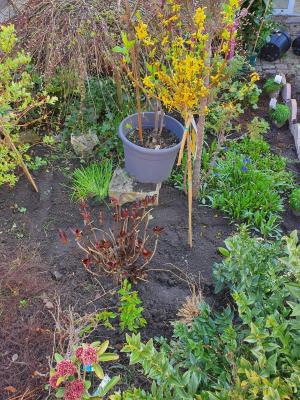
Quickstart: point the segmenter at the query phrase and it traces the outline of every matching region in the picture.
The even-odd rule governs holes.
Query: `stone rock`
[[[95,147],[95,146],[99,144],[99,140],[96,134],[94,133],[85,133],[87,134],[77,135],[71,135],[71,143],[76,154],[83,157],[90,155]]]
[[[63,276],[60,272],[56,270],[52,270],[51,273],[53,279],[59,281],[63,278]]]
[[[295,140],[295,142],[298,137],[300,140],[300,124],[298,123],[292,123],[292,121],[289,125],[290,132],[291,132]]]
[[[41,137],[33,130],[29,129],[19,133],[19,140],[21,144],[27,144],[25,143],[31,144],[35,144],[41,142]]]
[[[119,203],[121,205],[143,199],[147,196],[157,195],[157,205],[158,204],[159,192],[162,184],[144,184],[136,182],[133,178],[128,175],[124,169],[117,168],[114,172],[112,179],[110,183],[109,192],[109,197],[116,199]]]
[[[287,83],[286,83],[283,87],[281,91],[281,95],[283,100],[285,101],[283,102],[286,102],[290,100],[291,100],[291,84]]]
[[[282,81],[281,81],[283,85],[286,85],[287,83],[286,77],[284,73],[279,74],[282,76]]]
[[[290,124],[296,121],[297,121],[297,101],[294,99],[292,99],[287,101],[287,105],[288,105],[291,111],[291,114],[289,120]]]

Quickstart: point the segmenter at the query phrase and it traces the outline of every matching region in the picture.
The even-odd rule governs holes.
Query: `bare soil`
[[[161,149],[168,148],[174,146],[180,142],[176,135],[169,130],[163,127],[161,134],[157,133],[152,129],[143,129],[143,136],[144,142],[142,143],[140,142],[138,132],[137,130],[130,132],[127,136],[128,140],[135,144],[145,148],[154,149],[158,148]]]

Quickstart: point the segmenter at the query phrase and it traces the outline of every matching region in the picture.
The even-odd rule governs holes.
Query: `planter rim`
[[[175,149],[180,149],[182,139],[178,144],[168,147],[169,148],[157,149],[152,149],[140,146],[135,144],[129,140],[128,140],[126,136],[123,132],[125,127],[125,125],[129,119],[133,117],[138,115],[138,113],[128,115],[125,119],[124,118],[120,124],[119,129],[119,136],[123,142],[133,149],[137,150],[141,153],[146,154],[158,154],[169,153],[172,148],[172,152]],[[178,120],[173,117],[168,115],[164,115],[164,118],[173,120],[175,122],[180,125],[184,128],[182,124]],[[142,112],[141,115],[146,114],[154,114],[154,112]],[[149,126],[141,124],[144,128]],[[151,124],[149,127],[152,128]]]

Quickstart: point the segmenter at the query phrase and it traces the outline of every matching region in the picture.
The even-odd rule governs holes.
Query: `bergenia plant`
[[[123,47],[118,46],[113,49],[122,55],[121,61],[122,67],[135,84],[151,99],[155,99],[169,111],[175,111],[180,114],[185,122],[185,131],[182,141],[178,162],[180,166],[185,148],[187,152],[187,164],[189,207],[189,243],[192,247],[192,197],[196,198],[199,192],[201,180],[201,164],[204,139],[205,118],[210,105],[221,89],[221,83],[227,79],[227,66],[234,54],[236,41],[240,5],[238,0],[225,0],[223,4],[219,2],[209,2],[206,7],[195,8],[191,13],[176,0],[169,0],[157,9],[157,15],[151,19],[151,27],[143,20],[141,14],[137,13],[134,20],[128,23],[128,34],[123,34]],[[249,91],[257,76],[256,74],[249,84]],[[156,25],[153,29],[152,21],[156,21]]]
[[[56,398],[61,398],[65,400],[79,400],[96,399],[101,400],[120,380],[119,375],[112,378],[105,375],[100,363],[110,361],[118,360],[118,355],[106,352],[110,342],[108,340],[102,343],[96,342],[89,344],[82,344],[75,349],[74,353],[69,358],[65,358],[56,352],[55,356],[56,366],[50,372],[49,385],[51,389],[55,391]]]
[[[111,226],[105,229],[104,219],[101,212],[98,221],[100,228],[92,218],[87,203],[81,202],[81,211],[84,221],[84,226],[82,230],[78,228],[73,231],[78,246],[83,251],[85,255],[82,261],[87,271],[97,276],[102,273],[114,275],[119,283],[126,278],[133,280],[140,279],[145,279],[147,271],[147,267],[155,254],[157,247],[159,238],[163,230],[163,227],[155,226],[150,231],[149,226],[151,207],[156,201],[156,196],[146,196],[145,199],[136,202],[129,208],[121,207],[116,199],[112,199],[112,204],[114,208]],[[68,237],[64,231],[59,231],[61,242],[68,243]]]

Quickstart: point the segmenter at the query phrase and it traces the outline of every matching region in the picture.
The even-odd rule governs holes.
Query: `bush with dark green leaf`
[[[299,398],[300,386],[300,247],[296,231],[276,242],[272,243],[259,238],[251,238],[243,227],[241,232],[225,241],[226,248],[220,250],[225,257],[224,261],[213,268],[218,291],[224,288],[229,288],[237,307],[236,315],[228,308],[221,312],[212,311],[204,302],[199,305],[200,314],[189,327],[180,322],[175,323],[173,341],[159,339],[156,344],[152,339],[145,344],[141,342],[140,335],[126,336],[127,343],[122,351],[129,354],[131,364],[139,364],[152,384],[148,392],[136,388],[112,395],[110,400],[134,400],[138,399],[159,400],[295,400]]]

